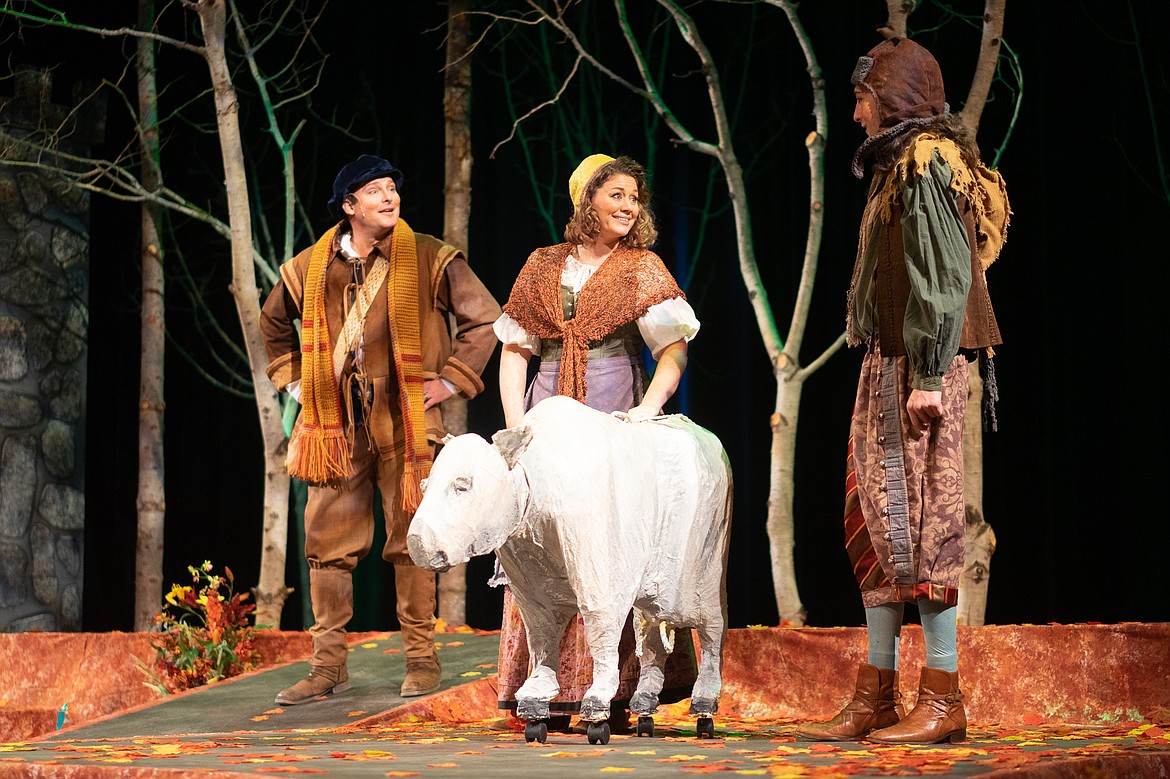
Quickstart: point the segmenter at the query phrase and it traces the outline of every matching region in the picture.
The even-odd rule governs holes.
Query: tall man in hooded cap
[[[1008,207],[1001,177],[980,165],[978,150],[958,118],[947,112],[940,68],[930,52],[908,39],[889,39],[860,59],[854,72],[855,118],[868,135],[854,156],[853,173],[860,179],[868,166],[872,176],[848,298],[847,337],[850,346],[866,345],[852,422],[846,484],[846,545],[865,605],[869,653],[858,672],[854,697],[832,721],[799,729],[803,738],[836,741],[868,739],[888,743],[927,743],[964,740],[967,726],[957,670],[956,613],[959,579],[964,564],[963,425],[968,389],[968,363],[1001,342],[983,271],[996,258],[1006,230]],[[905,602],[916,601],[927,643],[916,708],[904,716],[897,681],[898,643]],[[994,398],[994,373],[985,382]]]
[[[263,306],[261,324],[270,361],[267,372],[278,389],[290,391],[303,405],[289,442],[288,473],[309,483],[305,522],[305,553],[310,570],[310,592],[314,614],[312,660],[308,677],[277,694],[276,703],[293,706],[348,689],[346,626],[353,613],[352,568],[372,547],[375,490],[380,491],[388,538],[381,556],[394,565],[397,611],[407,663],[401,696],[424,695],[439,688],[441,669],[434,652],[436,590],[434,572],[414,566],[406,547],[407,525],[421,498],[420,482],[429,472],[436,444],[444,435],[439,403],[456,393],[471,399],[484,388],[480,376],[496,344],[491,326],[502,310],[470,268],[462,252],[432,236],[414,232],[400,216],[402,172],[384,159],[364,154],[337,173],[328,207],[336,223],[315,244],[281,266],[280,279]],[[455,335],[451,335],[448,317],[455,319]]]

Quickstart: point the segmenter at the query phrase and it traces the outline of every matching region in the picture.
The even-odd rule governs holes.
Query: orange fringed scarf
[[[390,254],[390,274],[387,284],[388,315],[391,332],[392,350],[397,377],[406,445],[400,491],[402,510],[413,515],[422,499],[421,481],[429,475],[432,459],[424,417],[423,366],[418,301],[418,265],[415,233],[401,218],[393,232]]]
[[[503,310],[527,332],[543,339],[562,340],[563,346],[557,392],[584,402],[587,389],[585,376],[588,360],[589,342],[602,340],[620,327],[645,315],[650,307],[667,300],[686,297],[658,256],[649,250],[632,249],[621,243],[585,284],[578,294],[575,316],[570,321],[564,321],[561,297],[561,279],[566,259],[573,247],[568,242],[534,251],[517,277],[508,302]]]
[[[341,416],[340,394],[332,360],[333,350],[325,314],[325,269],[332,255],[336,227],[326,232],[314,247],[306,277],[304,314],[302,322],[302,410],[290,439],[287,464],[289,474],[312,484],[343,488],[352,474],[350,453]],[[401,486],[401,507],[412,515],[421,500],[421,480],[429,474],[432,459],[424,421],[423,372],[418,303],[418,269],[417,250],[414,232],[401,218],[392,234],[387,299],[392,351],[396,369],[406,443]]]
[[[306,278],[302,323],[301,400],[302,408],[290,437],[287,456],[287,470],[290,475],[314,485],[325,485],[340,489],[345,485],[352,472],[350,452],[342,420],[339,390],[332,363],[332,352],[325,306],[325,269],[331,257],[337,226],[327,231],[313,247]]]

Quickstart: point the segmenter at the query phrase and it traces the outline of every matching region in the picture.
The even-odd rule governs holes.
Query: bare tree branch
[[[281,407],[276,390],[266,375],[267,355],[259,325],[260,312],[259,293],[253,268],[255,252],[253,240],[242,136],[240,129],[238,96],[233,83],[224,45],[227,24],[225,0],[199,0],[188,4],[198,15],[206,47],[206,60],[214,93],[217,123],[231,231],[232,281],[230,288],[236,305],[254,387],[257,409],[265,450],[264,528],[259,581],[253,592],[257,603],[256,624],[279,628],[281,612],[290,590],[284,582],[287,542],[288,503],[288,476],[284,466],[285,437]]]
[[[236,10],[234,0],[228,0],[232,20],[250,73],[258,89],[268,123],[268,131],[276,144],[281,156],[284,181],[284,224],[281,258],[289,258],[293,257],[293,243],[295,208],[295,193],[294,160],[292,150],[296,135],[304,123],[304,119],[293,132],[290,138],[285,138],[276,115],[276,107],[271,98],[268,87],[268,79],[262,75],[255,57],[255,50],[250,44],[240,15]]]
[[[977,133],[980,121],[990,88],[996,74],[1001,44],[1006,0],[986,0],[981,47],[971,86],[960,116],[964,124],[973,135]]]
[[[539,104],[514,120],[511,131],[508,136],[495,145],[489,155],[489,159],[493,159],[497,150],[515,137],[519,125],[542,109],[556,104],[577,72],[580,63],[583,58],[579,53],[572,68],[563,81],[561,86],[553,97]]]
[[[642,97],[649,98],[650,96],[634,84],[625,79],[604,64],[585,48],[575,33],[565,20],[563,14],[564,8],[559,6],[557,16],[550,15],[533,0],[528,0],[529,5],[547,22],[559,30],[581,55],[596,69],[611,79]]]
[[[657,0],[670,13],[683,37],[699,57],[708,88],[708,95],[718,135],[718,151],[715,155],[719,160],[724,170],[736,219],[738,251],[741,273],[753,307],[763,343],[771,361],[775,365],[784,349],[767,294],[760,277],[755,255],[746,190],[742,169],[736,157],[732,142],[731,129],[722,95],[717,67],[694,22],[674,0]],[[690,148],[705,152],[709,144],[687,144]],[[671,121],[664,116],[669,126]]]
[[[832,344],[819,356],[807,365],[802,368],[797,372],[796,377],[799,380],[805,380],[814,373],[845,345],[846,340],[846,336],[843,331]]]
[[[177,275],[189,299],[193,305],[192,315],[200,324],[197,330],[213,360],[217,364],[236,382],[245,386],[253,386],[252,379],[219,355],[219,348],[226,349],[237,363],[246,367],[248,363],[248,356],[235,337],[226,331],[222,325],[220,318],[209,303],[205,291],[206,282],[191,268],[181,242],[176,242],[172,254],[180,266],[182,272]],[[212,345],[212,341],[207,336],[208,331],[212,334],[219,347]]]
[[[918,4],[919,0],[886,0],[887,11],[888,15],[886,24],[878,27],[877,31],[887,39],[896,37],[901,38],[907,37],[907,22],[909,14],[913,12]]]
[[[810,183],[809,225],[801,277],[787,339],[786,351],[792,356],[799,355],[809,315],[823,232],[825,184],[824,167],[824,152],[828,137],[828,121],[824,80],[809,37],[798,17],[795,4],[789,0],[765,0],[770,4],[779,7],[785,14],[804,54],[813,98],[813,113],[817,126],[806,138],[805,143],[809,158]]]
[[[660,91],[651,77],[645,58],[630,26],[624,0],[615,0],[615,4],[624,36],[646,87],[644,91],[636,90],[636,94],[645,97],[683,144],[696,151],[718,157],[720,148],[712,144],[698,141],[681,122],[665,102]],[[718,89],[718,80],[716,75],[715,83]],[[722,98],[720,94],[719,105],[722,105]],[[694,49],[694,43],[688,40]]]
[[[1130,23],[1134,37],[1134,43],[1146,101],[1150,124],[1153,131],[1155,159],[1158,177],[1161,184],[1161,194],[1166,203],[1170,206],[1170,177],[1163,154],[1162,146],[1164,139],[1158,128],[1158,117],[1151,88],[1151,80],[1148,74],[1138,29],[1138,25],[1131,1],[1127,0],[1126,4]]]
[[[46,141],[35,142],[20,138],[0,130],[0,149],[20,150],[20,154],[5,151],[6,164],[13,167],[36,168],[50,170],[68,180],[76,187],[106,196],[118,201],[139,203],[150,202],[208,225],[224,238],[231,240],[231,230],[225,222],[163,185],[152,191],[148,190],[131,170],[116,159],[107,160],[77,155],[46,146]],[[278,276],[266,259],[257,252],[253,252],[254,265],[270,284],[274,284]]]
[[[240,398],[254,399],[254,392],[247,390],[243,390],[223,381],[210,373],[202,362],[184,347],[180,341],[168,332],[167,337],[167,344],[178,352],[194,371],[198,375],[214,387],[219,390]]]
[[[126,27],[109,29],[93,27],[86,25],[69,22],[61,12],[57,17],[46,17],[17,10],[12,6],[16,5],[16,0],[6,0],[0,7],[0,14],[28,22],[93,34],[103,38],[126,37],[147,39],[166,44],[203,57],[204,51],[203,47],[156,33]]]

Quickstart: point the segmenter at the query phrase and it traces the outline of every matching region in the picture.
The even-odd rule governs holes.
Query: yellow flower
[[[186,596],[191,590],[192,588],[174,584],[170,592],[164,597],[169,604],[176,606],[178,605],[178,601],[184,600]]]

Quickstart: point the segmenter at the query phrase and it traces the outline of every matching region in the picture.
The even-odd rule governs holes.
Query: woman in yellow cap
[[[644,167],[629,157],[595,154],[584,159],[568,180],[574,212],[565,229],[565,243],[534,250],[521,270],[502,315],[493,326],[502,346],[499,383],[506,425],[515,427],[529,408],[552,395],[567,395],[603,412],[626,411],[633,422],[660,415],[664,403],[675,393],[687,362],[687,344],[699,330],[699,323],[679,286],[658,256],[648,249],[657,239]],[[560,692],[550,705],[554,725],[566,725],[592,683],[592,664],[579,618],[570,622],[562,642],[558,678]],[[515,710],[515,692],[528,678],[528,646],[519,612],[506,589],[499,657],[499,707]],[[678,641],[668,663],[660,703],[688,698],[695,676],[693,650],[688,641]],[[620,645],[620,686],[613,700],[614,712],[620,711],[636,688],[639,670],[631,627],[627,624]],[[645,344],[658,363],[652,380],[648,381],[640,354]],[[525,388],[528,361],[539,355],[539,370],[531,385]],[[627,725],[625,713],[612,715],[610,727],[619,732]]]

